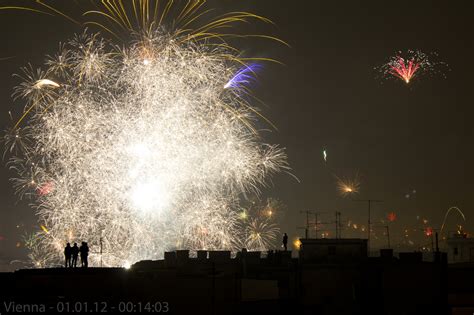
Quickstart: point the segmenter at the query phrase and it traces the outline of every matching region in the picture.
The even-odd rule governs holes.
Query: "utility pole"
[[[383,200],[367,199],[363,200],[354,200],[352,201],[359,202],[367,202],[368,204],[368,228],[367,237],[368,235],[367,242],[367,246],[368,254],[370,257],[370,243],[371,225],[371,204],[374,203],[378,203],[383,202]]]
[[[317,229],[318,223],[318,215],[322,214],[326,214],[328,212],[314,212],[315,220],[314,224],[315,234],[315,238],[318,238],[318,227]],[[322,224],[324,224],[323,222]]]
[[[315,237],[317,240],[318,236],[318,214],[316,211],[314,214],[315,219],[314,217],[315,222],[314,220],[314,223]]]
[[[439,243],[438,236],[438,232],[435,233],[436,247],[436,253],[439,253]]]
[[[314,224],[315,238],[319,237],[318,236],[318,226],[317,228],[318,222],[318,215],[327,213],[325,212],[320,212],[304,211],[300,211],[300,213],[305,214],[306,214],[306,226],[304,227],[298,227],[298,229],[305,229],[305,238],[308,239],[309,235],[309,230],[311,226],[310,220],[310,216],[311,214],[314,215],[314,220],[315,220],[313,224]]]
[[[388,225],[385,226],[387,235],[388,248],[391,248],[390,244],[390,240],[389,227]]]
[[[309,215],[312,214],[316,214],[310,211],[300,211],[300,213],[305,213],[306,215],[306,225],[304,229],[305,229],[305,238],[308,239],[309,235],[309,230],[310,226],[309,221]]]
[[[431,240],[431,252],[434,253],[434,236],[432,232],[430,236]]]
[[[341,231],[342,227],[341,218],[341,212],[337,211],[335,212],[336,220],[335,222],[336,226],[336,239],[342,238],[341,237]]]

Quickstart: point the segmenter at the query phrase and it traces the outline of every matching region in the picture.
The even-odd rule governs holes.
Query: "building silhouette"
[[[438,252],[432,261],[424,261],[420,252],[401,253],[396,258],[391,249],[381,250],[379,257],[367,257],[367,239],[301,239],[301,249],[296,258],[292,257],[290,251],[270,251],[266,253],[242,251],[233,258],[230,251],[199,251],[191,256],[189,251],[181,250],[165,253],[163,260],[137,262],[129,268],[79,268],[74,270],[63,268],[20,270],[13,273],[1,273],[0,302],[24,303],[43,303],[50,313],[65,311],[57,309],[58,305],[69,308],[70,312],[100,312],[96,307],[102,307],[109,312],[145,312],[168,308],[170,314],[393,314],[466,314],[474,310],[474,265],[467,264],[448,266],[446,254]]]

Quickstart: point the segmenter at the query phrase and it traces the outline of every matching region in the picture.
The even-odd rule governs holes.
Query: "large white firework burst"
[[[121,266],[143,259],[155,259],[161,257],[164,251],[177,248],[196,249],[235,249],[239,247],[238,201],[244,194],[257,192],[268,176],[287,167],[285,153],[276,146],[264,144],[253,126],[259,116],[255,108],[240,96],[238,84],[228,88],[228,83],[241,66],[226,47],[209,45],[193,41],[178,41],[160,29],[155,28],[127,46],[120,48],[110,45],[97,34],[83,33],[61,47],[60,51],[46,60],[46,71],[25,70],[24,81],[16,90],[16,95],[25,99],[26,127],[17,126],[5,136],[14,155],[9,164],[20,174],[13,182],[21,194],[33,195],[40,222],[48,231],[40,233],[41,240],[35,245],[35,260],[49,266],[60,261],[65,242],[87,241],[91,248],[91,265]]]

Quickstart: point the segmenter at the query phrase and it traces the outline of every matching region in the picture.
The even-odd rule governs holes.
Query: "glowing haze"
[[[255,108],[238,94],[239,87],[235,79],[229,84],[242,65],[228,56],[233,53],[220,46],[211,46],[192,41],[181,42],[159,30],[154,30],[124,48],[109,45],[97,35],[81,34],[63,46],[57,54],[47,58],[45,71],[25,71],[24,81],[16,91],[17,96],[26,99],[26,127],[17,126],[6,137],[14,154],[10,164],[20,175],[13,181],[21,195],[33,195],[40,222],[49,231],[39,233],[31,256],[38,266],[51,265],[61,260],[64,242],[88,241],[92,251],[90,259],[96,266],[100,261],[109,266],[124,266],[142,259],[155,259],[161,257],[164,251],[179,248],[192,249],[236,249],[245,244],[239,222],[238,202],[244,193],[256,193],[269,175],[287,168],[285,153],[276,146],[264,144],[253,126],[258,116]],[[103,254],[99,254],[101,243]]]

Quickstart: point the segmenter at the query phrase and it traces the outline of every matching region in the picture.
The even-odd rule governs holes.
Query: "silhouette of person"
[[[77,267],[77,262],[79,251],[79,247],[78,249],[77,243],[74,243],[74,245],[71,249],[72,257],[72,267]]]
[[[67,244],[64,250],[65,260],[65,268],[71,267],[71,261],[72,249],[69,242]]]
[[[286,233],[284,233],[283,239],[282,244],[283,242],[283,246],[285,250],[286,252],[287,250],[288,237]]]
[[[88,257],[89,249],[87,243],[88,242],[82,242],[82,244],[79,250],[81,255],[81,266],[87,268],[88,266]]]

